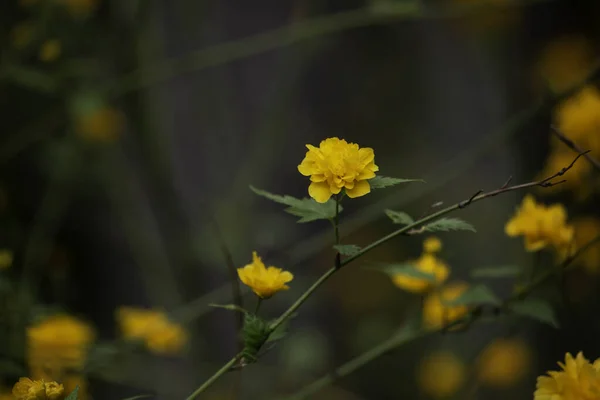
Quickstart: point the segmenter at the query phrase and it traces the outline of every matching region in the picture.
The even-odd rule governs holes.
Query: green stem
[[[257,301],[254,313],[256,315],[258,315],[259,310],[263,299],[261,297],[257,297]]]
[[[207,380],[191,394],[185,400],[191,400],[195,399],[223,375],[231,369],[238,361],[242,354],[239,354],[234,357],[228,362],[220,369]]]
[[[337,246],[340,242],[339,231],[339,210],[340,202],[341,198],[340,195],[336,195],[335,198],[335,214],[334,221],[333,225],[334,225],[335,243]]]

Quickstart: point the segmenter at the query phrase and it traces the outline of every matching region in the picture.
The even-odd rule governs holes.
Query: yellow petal
[[[332,194],[330,190],[330,186],[325,182],[312,182],[309,186],[308,191],[310,196],[318,202],[320,203],[324,203],[328,201]]]
[[[369,193],[370,191],[370,184],[365,180],[361,181],[357,181],[352,189],[348,189],[346,190],[346,194],[351,198],[355,198],[360,197]]]

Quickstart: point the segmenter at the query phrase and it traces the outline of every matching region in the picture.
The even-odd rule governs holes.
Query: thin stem
[[[220,369],[207,380],[191,394],[185,400],[191,400],[195,399],[223,375],[231,369],[237,362],[241,356],[241,354],[238,354],[229,361]]]
[[[257,297],[257,301],[254,313],[256,315],[258,315],[259,310],[263,299],[261,297]]]
[[[447,332],[453,327],[476,322],[482,315],[480,308],[475,308],[464,317],[454,321],[450,321],[440,328],[433,330],[422,330],[413,335],[407,334],[401,331],[395,335],[364,353],[337,368],[332,372],[326,375],[307,386],[295,394],[285,398],[285,400],[300,400],[308,398],[323,388],[334,382],[338,379],[346,376],[361,368],[377,358],[403,345],[418,339],[441,332]],[[510,297],[504,301],[502,309],[509,303],[516,301],[521,300],[531,293],[535,288],[555,274],[554,269],[550,269],[545,273],[540,275],[521,292]],[[572,265],[572,262],[596,243],[600,242],[600,235],[583,245],[573,256],[572,256],[561,263],[560,266],[565,270]]]
[[[340,242],[339,231],[339,210],[340,202],[341,198],[340,195],[336,195],[335,198],[335,210],[334,225],[335,243],[337,246]]]
[[[582,153],[585,151],[580,147],[572,140],[565,135],[559,128],[553,125],[551,127],[552,132],[567,146],[577,153]],[[597,172],[600,172],[600,161],[588,154],[583,155],[591,165],[595,168]]]

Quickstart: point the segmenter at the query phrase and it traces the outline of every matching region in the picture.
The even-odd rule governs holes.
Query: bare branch
[[[574,151],[580,154],[584,154],[585,158],[591,163],[598,172],[600,172],[600,162],[586,152],[573,141],[564,134],[559,128],[552,124],[550,127],[555,136],[560,140],[567,146]]]

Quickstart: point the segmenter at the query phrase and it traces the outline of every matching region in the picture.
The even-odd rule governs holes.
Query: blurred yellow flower
[[[43,42],[40,48],[39,55],[39,60],[46,62],[51,62],[56,60],[60,55],[62,51],[62,46],[60,41],[56,39],[50,39]]]
[[[56,0],[65,7],[71,16],[75,18],[83,18],[87,17],[95,11],[100,1],[101,0]]]
[[[250,287],[257,296],[264,299],[268,298],[280,291],[290,289],[286,284],[293,279],[292,273],[273,266],[266,268],[262,260],[257,254],[257,252],[253,252],[253,259],[252,263],[237,269],[240,280],[246,285]]]
[[[3,249],[1,250],[0,251],[0,270],[6,269],[12,266],[13,260],[13,252],[7,249]]]
[[[42,380],[32,380],[28,378],[20,378],[18,382],[14,385],[12,393],[16,400],[60,400],[64,399],[65,395],[64,387],[62,385],[55,382],[46,382]]]
[[[436,257],[433,253],[440,251],[442,245],[440,240],[435,237],[430,237],[425,240],[423,244],[423,254],[417,259],[411,262],[415,269],[426,274],[434,275],[435,283],[427,279],[400,274],[394,275],[392,278],[393,283],[398,287],[413,293],[424,293],[441,284],[446,280],[449,274],[449,267],[441,260]]]
[[[11,31],[11,43],[14,48],[19,49],[23,49],[29,45],[32,41],[34,39],[35,27],[32,22],[24,22],[15,26]]]
[[[457,306],[450,306],[445,303],[458,299],[468,288],[468,284],[461,282],[456,282],[447,285],[438,291],[432,293],[425,298],[423,305],[423,322],[425,326],[431,329],[439,329],[454,321],[458,320],[466,315],[470,311],[469,307],[461,305]]]
[[[57,315],[45,319],[39,323],[27,328],[27,357],[29,366],[32,370],[44,372],[53,376],[66,369],[78,369],[83,367],[86,359],[89,348],[95,337],[95,331],[86,323],[69,315]]]
[[[372,148],[360,148],[356,143],[349,143],[334,137],[323,140],[318,148],[311,145],[305,145],[309,150],[298,168],[299,172],[305,176],[310,176],[311,183],[308,190],[310,196],[320,203],[327,202],[332,195],[339,194],[343,189],[350,199],[362,196],[370,192],[370,186],[368,180],[375,177],[375,172],[379,170],[378,166],[374,164],[374,153]]]
[[[558,363],[562,370],[560,371],[549,371],[547,376],[540,376],[537,380],[536,390],[534,394],[534,400],[593,400],[600,399],[600,359],[597,359],[592,365],[580,351],[574,359],[569,352],[565,357],[565,363]]]
[[[539,187],[539,193],[544,194],[555,193],[567,190],[573,191],[579,200],[584,200],[591,194],[592,188],[588,181],[592,169],[591,164],[584,159],[579,159],[563,176],[566,182],[546,188]],[[538,179],[543,179],[549,177],[571,164],[577,154],[569,149],[562,143],[561,146],[551,151],[546,161],[544,168],[538,176]]]
[[[551,42],[543,49],[541,53],[535,69],[537,75],[549,86],[551,90],[557,92],[565,90],[577,84],[583,80],[589,72],[592,66],[594,51],[585,37],[572,35],[559,38]]]
[[[578,246],[582,246],[594,239],[600,234],[600,219],[592,217],[582,217],[573,221],[573,225],[575,230],[575,238]],[[573,261],[576,263],[583,266],[588,272],[596,274],[600,273],[600,243],[597,243],[589,248]]]
[[[448,398],[455,394],[461,387],[465,380],[466,372],[466,368],[463,362],[457,357],[452,352],[443,352],[434,353],[429,355],[421,361],[417,369],[417,380],[421,391],[434,398]]]
[[[76,123],[76,132],[82,137],[89,141],[102,142],[114,142],[122,132],[125,125],[125,120],[123,116],[119,111],[109,107],[103,107],[84,115],[80,116]]]
[[[557,126],[567,137],[575,142],[581,147],[587,150],[591,150],[591,154],[597,156],[600,152],[600,113],[597,112],[600,107],[600,91],[596,88],[592,86],[587,86],[580,90],[578,93],[564,101],[555,111],[554,119]],[[565,146],[555,139],[554,146]]]
[[[513,217],[509,220],[505,226],[505,233],[510,237],[524,236],[525,240],[525,249],[531,252],[535,252],[547,247],[553,247],[563,256],[573,249],[574,239],[574,228],[566,223],[567,216],[565,208],[560,204],[556,204],[546,207],[545,205],[537,203],[532,195],[527,195],[523,200],[522,204]]]
[[[128,339],[142,340],[150,351],[160,354],[172,354],[180,352],[186,345],[188,337],[186,330],[181,326],[169,320],[167,316],[164,312],[156,310],[151,310],[129,307],[121,307],[117,312],[117,318],[123,336]]]
[[[478,376],[480,381],[490,386],[506,388],[514,385],[525,377],[531,365],[531,352],[526,343],[518,339],[497,339],[488,345],[479,356],[478,365]]]

